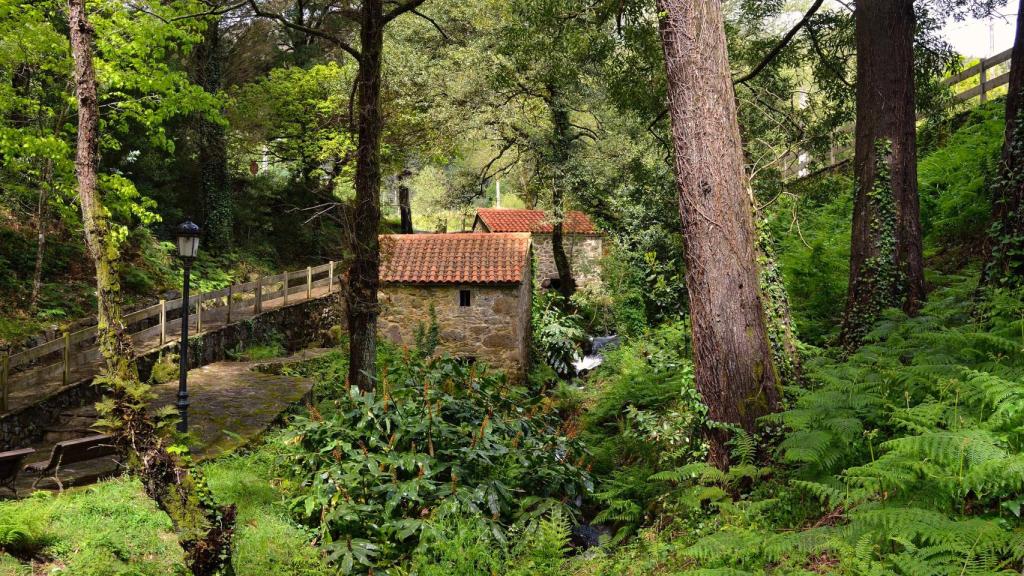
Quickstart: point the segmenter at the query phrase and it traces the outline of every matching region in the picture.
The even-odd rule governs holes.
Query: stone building
[[[505,370],[511,381],[524,382],[529,359],[531,300],[531,242],[529,234],[452,233],[435,234],[386,235],[381,237],[380,301],[381,307],[378,323],[378,334],[399,345],[414,346],[417,329],[430,328],[432,307],[440,335],[436,353],[480,361]]]
[[[533,241],[533,249],[537,264],[536,276],[540,281],[557,280],[559,276],[555,263],[552,242],[553,224],[549,216],[540,210],[488,208],[478,208],[472,231],[495,233],[529,233]],[[604,255],[602,237],[586,214],[576,211],[568,211],[565,216],[563,227],[564,248],[578,286],[592,285],[600,282],[600,259]]]

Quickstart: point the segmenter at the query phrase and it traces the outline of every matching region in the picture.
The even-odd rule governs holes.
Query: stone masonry
[[[565,234],[563,244],[575,279],[578,285],[582,286],[593,285],[600,282],[600,271],[599,264],[603,254],[602,236],[596,235],[572,234]],[[552,245],[551,234],[539,233],[534,232],[532,236],[537,267],[537,279],[542,280],[558,278],[558,273],[554,258],[554,253]]]

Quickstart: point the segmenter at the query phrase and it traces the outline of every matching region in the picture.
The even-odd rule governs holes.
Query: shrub
[[[537,291],[534,297],[532,313],[533,347],[536,352],[559,376],[566,378],[574,375],[573,363],[583,355],[580,343],[586,338],[582,326],[582,319],[575,313],[566,311],[567,307],[562,296],[555,291]]]
[[[372,569],[378,573],[409,559],[432,516],[444,502],[462,512],[491,519],[493,528],[549,510],[552,502],[571,503],[591,486],[588,475],[578,465],[583,454],[578,442],[556,435],[559,422],[548,406],[522,388],[508,386],[503,376],[447,358],[428,360],[381,343],[378,390],[366,394],[337,384],[319,392],[320,401],[307,417],[298,417],[283,435],[285,473],[305,488],[290,504],[303,523],[315,528],[331,560],[345,573]],[[335,378],[341,371],[327,364],[322,372]],[[327,389],[338,394],[322,394]]]

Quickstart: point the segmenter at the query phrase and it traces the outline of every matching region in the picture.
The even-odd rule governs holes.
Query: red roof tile
[[[487,208],[478,208],[477,217],[486,227],[491,232],[520,232],[551,233],[553,229],[553,224],[550,217],[543,211],[538,210]],[[563,231],[567,233],[586,234],[595,234],[597,231],[587,215],[578,211],[568,211],[565,216]]]
[[[438,284],[519,283],[523,277],[524,270],[529,264],[530,238],[528,234],[461,233],[381,235],[381,257],[380,282]]]

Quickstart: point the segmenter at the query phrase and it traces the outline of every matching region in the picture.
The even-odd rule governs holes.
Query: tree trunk
[[[686,247],[687,281],[691,310],[696,386],[708,408],[711,421],[739,426],[748,432],[755,432],[757,418],[779,408],[780,388],[767,335],[756,258],[754,226],[729,65],[720,0],[659,0],[660,33],[666,61],[670,113],[682,231]],[[713,463],[721,468],[729,465],[728,433],[718,426],[707,431]]]
[[[840,341],[847,349],[857,347],[882,310],[888,307],[901,307],[909,314],[916,314],[925,298],[925,291],[917,179],[915,99],[913,40],[915,25],[913,0],[858,0],[855,11],[858,80],[854,167],[856,187],[853,219],[848,296]]]
[[[104,419],[112,423],[113,441],[131,466],[140,474],[145,490],[170,517],[186,555],[186,561],[194,575],[213,575],[229,564],[235,511],[233,506],[218,508],[211,502],[202,477],[178,456],[168,452],[157,431],[156,422],[147,412],[144,391],[138,380],[133,345],[122,318],[119,296],[116,239],[112,237],[98,189],[99,133],[99,110],[96,78],[92,60],[93,31],[87,20],[85,0],[69,0],[69,29],[78,111],[78,128],[75,167],[84,232],[88,251],[95,263],[97,283],[97,331],[99,348],[107,368],[95,381],[106,386],[112,402],[100,404]]]
[[[363,5],[360,34],[361,52],[358,75],[358,98],[359,116],[355,205],[353,213],[353,259],[349,272],[349,287],[347,294],[350,361],[349,368],[349,383],[367,392],[375,387],[376,331],[378,311],[379,266],[380,176],[380,147],[383,119],[380,105],[384,22],[382,0],[366,0]]]
[[[30,301],[30,310],[36,310],[40,294],[42,281],[42,275],[47,235],[48,199],[54,188],[54,168],[52,159],[46,159],[43,171],[43,185],[40,190],[37,208],[37,248],[34,268],[32,290]]]
[[[207,246],[214,251],[225,251],[231,248],[233,237],[234,213],[228,180],[226,138],[225,129],[221,124],[212,120],[205,114],[200,114],[196,119],[198,138],[201,184],[205,214],[205,237]],[[202,42],[198,44],[194,56],[195,62],[193,81],[210,94],[217,94],[221,86],[220,17],[214,17],[208,21]]]
[[[564,247],[564,190],[573,184],[565,176],[568,170],[568,164],[571,158],[572,137],[569,111],[560,98],[557,89],[549,87],[550,98],[549,105],[551,110],[553,129],[552,168],[561,174],[552,180],[552,206],[554,221],[552,233],[552,243],[553,257],[559,277],[559,290],[567,303],[576,291],[576,282],[571,269],[571,264]]]
[[[412,234],[414,231],[413,227],[410,194],[410,190],[407,183],[408,178],[413,174],[407,169],[401,172],[398,178],[398,192],[401,222],[401,234]]]
[[[1011,57],[1011,67],[1005,111],[1005,134],[999,180],[996,184],[993,202],[993,218],[994,225],[989,256],[983,279],[985,283],[1020,285],[1024,280],[1024,164],[1024,127],[1021,116],[1021,101],[1024,88],[1024,0],[1022,0],[1018,7],[1016,36]]]

